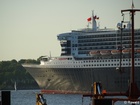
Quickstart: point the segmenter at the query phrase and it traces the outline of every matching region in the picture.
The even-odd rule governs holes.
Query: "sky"
[[[0,61],[10,60],[15,59],[15,60],[26,59],[36,59],[43,55],[50,55],[55,57],[60,56],[61,52],[60,42],[57,39],[57,35],[61,33],[70,32],[71,30],[75,30],[79,29],[86,28],[88,23],[87,20],[92,14],[92,10],[94,10],[94,14],[95,14],[100,17],[99,18],[98,23],[100,24],[100,28],[104,28],[105,27],[115,29],[118,22],[122,21],[121,10],[127,9],[131,8],[132,0],[0,0]],[[135,16],[135,28],[140,28],[140,12],[137,12]],[[135,9],[140,9],[140,0],[133,0],[134,2]],[[125,19],[129,21],[129,12],[125,14]]]

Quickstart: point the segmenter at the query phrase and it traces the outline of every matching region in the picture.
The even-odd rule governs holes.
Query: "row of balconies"
[[[91,35],[79,36],[78,39],[88,39],[91,38],[89,39],[94,38],[104,38],[117,37],[115,36],[120,37],[121,35],[121,33],[119,32],[114,34],[109,34],[95,35]],[[130,37],[131,35],[130,31],[129,33],[123,33],[122,36],[126,36]],[[140,32],[136,32],[135,35],[136,36],[140,35]]]
[[[110,42],[115,41],[120,41],[121,38],[100,38],[96,39],[86,39],[78,40],[78,43],[82,43],[93,42],[107,42],[112,41]],[[129,41],[127,42],[131,41],[131,37],[122,37],[122,41]],[[139,41],[140,39],[140,37],[135,37],[135,41]]]

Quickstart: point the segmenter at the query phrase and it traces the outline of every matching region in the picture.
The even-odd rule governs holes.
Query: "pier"
[[[11,91],[1,91],[0,94],[0,105],[11,105]]]

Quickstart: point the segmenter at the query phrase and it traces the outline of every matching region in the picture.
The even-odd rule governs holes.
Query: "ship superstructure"
[[[61,48],[61,56],[59,57],[42,57],[40,65],[23,65],[26,69],[35,79],[41,88],[50,90],[83,91],[89,91],[91,90],[91,86],[95,81],[97,82],[101,82],[103,86],[102,87],[108,91],[125,91],[128,87],[130,75],[131,63],[131,24],[128,22],[127,26],[124,28],[120,30],[110,30],[106,28],[104,29],[99,29],[96,24],[96,20],[95,16],[92,16],[92,30],[91,28],[87,28],[80,30],[74,30],[70,31],[72,32],[59,34],[57,37],[60,42]],[[135,32],[135,63],[136,81],[138,85],[139,88],[140,86],[140,69],[140,29],[136,29]]]

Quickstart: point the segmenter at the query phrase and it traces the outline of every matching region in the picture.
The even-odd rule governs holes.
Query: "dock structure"
[[[0,91],[0,105],[11,105],[11,91]]]
[[[43,94],[39,93],[37,94],[36,95],[36,105],[47,105],[46,100],[45,98],[44,100]]]
[[[139,104],[140,104],[140,99],[138,99],[140,96],[140,91],[135,81],[135,70],[134,63],[135,65],[134,58],[134,16],[136,11],[140,12],[140,9],[134,9],[134,6],[132,1],[132,7],[133,5],[132,9],[121,10],[122,16],[124,12],[129,12],[130,14],[132,27],[131,28],[131,64],[132,66],[130,72],[130,83],[128,88],[129,89],[125,91],[127,92],[106,92],[106,90],[102,90],[101,88],[101,84],[97,82],[96,81],[93,85],[93,92],[90,93],[92,94],[83,94],[83,97],[91,97],[92,99],[92,104],[90,105],[114,105],[115,103],[115,102],[119,101],[123,101],[125,105],[126,103],[134,105]],[[105,98],[105,96],[125,96],[128,98]],[[121,24],[121,30],[123,29]],[[122,23],[123,25],[123,20]]]

